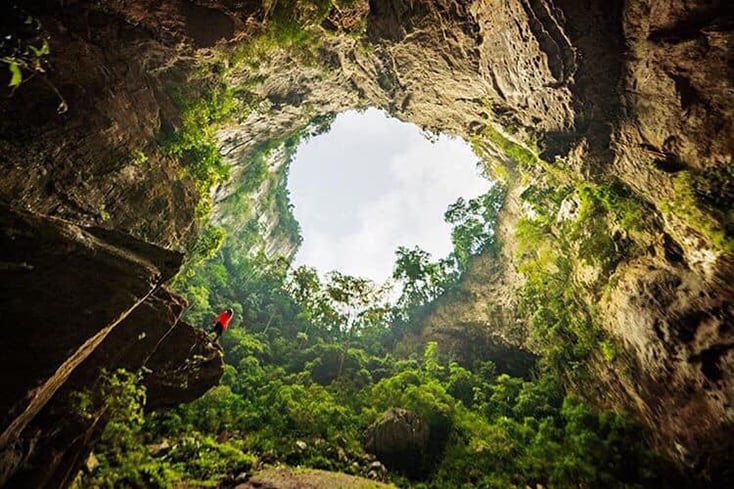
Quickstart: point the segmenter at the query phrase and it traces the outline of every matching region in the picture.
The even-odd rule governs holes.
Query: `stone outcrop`
[[[38,76],[28,79],[12,98],[0,104],[0,198],[16,206],[86,225],[94,225],[126,232],[141,239],[170,248],[181,248],[195,238],[192,223],[198,195],[191,178],[183,176],[179,162],[163,153],[157,141],[163,127],[180,124],[174,104],[163,88],[161,79],[154,74],[164,64],[174,62],[181,53],[158,37],[163,32],[152,33],[116,15],[116,2],[109,2],[104,8],[92,9],[82,3],[61,6],[54,2],[30,1],[21,5],[40,21],[49,35],[53,51],[48,83]],[[56,114],[60,100],[55,91],[61,94],[69,110],[62,114]],[[135,5],[129,15],[144,14],[145,10]],[[150,217],[141,219],[143,209]],[[163,16],[167,5],[161,4]],[[177,21],[183,26],[182,14]]]
[[[0,309],[3,321],[0,337],[2,345],[2,432],[0,439],[0,483],[9,487],[63,487],[73,479],[104,427],[106,417],[104,405],[98,406],[90,415],[79,416],[78,394],[93,390],[105,373],[123,369],[134,372],[146,367],[151,371],[147,379],[149,405],[153,407],[191,401],[217,383],[223,372],[221,353],[201,332],[178,320],[186,303],[160,286],[178,270],[182,255],[140,241],[118,232],[97,228],[82,228],[69,222],[17,211],[2,205],[0,209],[0,256]]]
[[[391,408],[384,413],[379,420],[368,429],[365,447],[368,451],[375,454],[388,468],[400,470],[415,475],[423,470],[428,452],[431,433],[428,421],[422,417],[413,412],[398,408]]]
[[[149,410],[175,406],[182,403],[190,402],[200,397],[213,386],[218,384],[223,372],[222,354],[220,348],[212,344],[205,331],[193,327],[180,321],[165,338],[145,364],[151,372],[145,379],[148,396],[145,408]]]
[[[622,182],[644,208],[649,227],[635,249],[601,274],[572,256],[580,301],[624,351],[615,362],[596,361],[593,369],[600,384],[596,400],[608,406],[636,411],[652,431],[656,446],[694,470],[710,475],[730,463],[734,421],[733,344],[732,180],[732,14],[726,1],[594,0],[523,0],[467,2],[452,0],[373,0],[329,16],[316,31],[320,44],[300,50],[274,50],[255,63],[230,66],[224,79],[247,92],[248,111],[218,132],[224,158],[241,169],[262,142],[286,138],[320,115],[373,105],[429,131],[442,131],[472,141],[509,190],[499,232],[503,247],[499,268],[480,260],[465,276],[465,293],[441,305],[428,323],[434,332],[459,330],[465,323],[493,329],[491,334],[524,346],[528,322],[517,310],[517,291],[525,279],[517,268],[515,222],[534,213],[524,200],[529,188],[542,183],[572,187],[583,183]],[[125,232],[160,245],[177,248],[192,240],[196,190],[174,159],[165,155],[157,141],[163,129],[178,126],[177,113],[164,87],[167,80],[184,79],[186,62],[225,51],[261,32],[267,15],[260,2],[141,0],[134,2],[74,2],[61,8],[54,2],[26,2],[50,32],[52,51],[49,78],[67,99],[69,112],[56,116],[57,96],[37,77],[0,105],[0,198],[16,207]],[[102,329],[153,288],[144,279],[134,294],[117,298],[117,310],[90,312],[104,318],[96,327]],[[507,149],[509,142],[533,149],[546,161],[519,162]],[[56,366],[30,367],[36,379],[48,379]],[[613,243],[632,242],[630,230],[617,229]],[[143,166],[130,157],[138,148],[149,157]],[[32,402],[17,403],[12,398],[12,419]],[[14,261],[7,273],[24,273],[23,261]],[[26,388],[4,379],[16,396]],[[603,297],[599,289],[608,282],[614,286]],[[61,305],[66,288],[50,301]],[[221,188],[216,198],[226,199],[229,186]]]

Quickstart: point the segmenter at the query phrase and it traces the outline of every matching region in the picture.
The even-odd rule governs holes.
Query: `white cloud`
[[[391,275],[395,249],[399,246],[419,246],[437,257],[446,256],[451,250],[450,227],[443,222],[443,212],[460,196],[471,198],[487,191],[490,182],[480,176],[476,166],[477,158],[465,142],[443,136],[434,144],[422,137],[418,128],[386,117],[381,112],[372,109],[363,113],[349,112],[338,116],[330,132],[306,143],[300,148],[291,168],[289,186],[296,216],[302,227],[304,240],[295,263],[314,266],[322,273],[334,270],[382,281]]]

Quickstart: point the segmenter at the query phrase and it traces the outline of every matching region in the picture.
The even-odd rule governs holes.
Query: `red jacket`
[[[227,311],[223,311],[219,316],[218,315],[215,322],[217,322],[221,324],[224,330],[226,330],[231,320],[232,316],[227,313]]]

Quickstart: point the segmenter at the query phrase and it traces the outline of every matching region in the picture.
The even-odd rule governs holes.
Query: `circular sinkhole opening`
[[[454,250],[451,236],[452,226],[443,218],[447,209],[458,200],[468,201],[487,193],[494,183],[486,177],[483,165],[465,140],[445,135],[429,135],[416,126],[391,117],[379,110],[371,108],[363,111],[348,111],[338,115],[327,132],[306,141],[299,146],[291,164],[287,183],[294,214],[301,227],[303,241],[294,260],[294,266],[306,265],[314,268],[322,275],[335,270],[348,275],[367,278],[381,284],[391,276],[398,247],[419,248],[430,253],[434,259],[446,257]]]

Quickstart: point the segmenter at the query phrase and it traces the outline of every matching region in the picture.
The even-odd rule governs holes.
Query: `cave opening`
[[[731,98],[726,81],[732,23],[718,2],[690,1],[685,9],[654,0],[576,3],[565,0],[492,2],[353,0],[94,2],[80,0],[67,7],[60,2],[27,2],[30,15],[18,16],[23,36],[11,35],[0,59],[9,96],[0,101],[0,228],[1,317],[5,320],[3,434],[0,438],[0,486],[23,487],[121,487],[261,487],[289,475],[315,487],[360,486],[353,475],[393,484],[382,487],[733,487],[730,347],[732,340],[732,242],[727,211],[731,200]],[[397,254],[404,289],[392,304],[384,300],[381,287],[355,277],[373,274],[338,263],[323,267],[351,274],[320,277],[310,259],[291,261],[299,245],[315,244],[329,259],[347,256],[343,238],[312,239],[305,218],[290,213],[287,177],[301,168],[326,184],[324,173],[293,158],[299,146],[325,141],[335,114],[371,106],[437,134],[444,131],[464,139],[501,184],[490,184],[484,196],[416,204],[421,218],[451,214],[442,234],[450,243],[454,262],[413,238],[385,248],[388,268]],[[376,177],[376,164],[393,162],[372,153],[385,139],[373,138],[361,148],[342,151],[341,167],[363,156],[356,183],[333,182],[319,197],[358,195],[372,178],[387,187],[391,177]],[[370,265],[374,242],[339,196],[318,216],[354,227],[358,261]],[[212,339],[212,320],[231,307],[235,315],[225,334]],[[386,228],[386,218],[408,217],[404,229],[421,219],[403,216],[406,202],[366,228]],[[424,174],[405,164],[399,176],[420,183]],[[446,156],[442,168],[457,169],[457,157]],[[291,188],[296,213],[302,202]]]
[[[441,134],[433,134],[422,131],[415,125],[403,122],[371,107],[361,111],[353,110],[341,113],[324,133],[303,142],[298,146],[289,169],[288,188],[295,218],[299,222],[303,241],[294,259],[294,266],[306,265],[314,267],[322,275],[335,270],[349,275],[367,278],[377,283],[385,282],[392,275],[396,250],[400,247],[417,247],[437,258],[445,258],[453,252],[452,227],[444,217],[446,210],[459,199],[468,200],[475,199],[489,191],[493,184],[479,159],[464,140]]]

